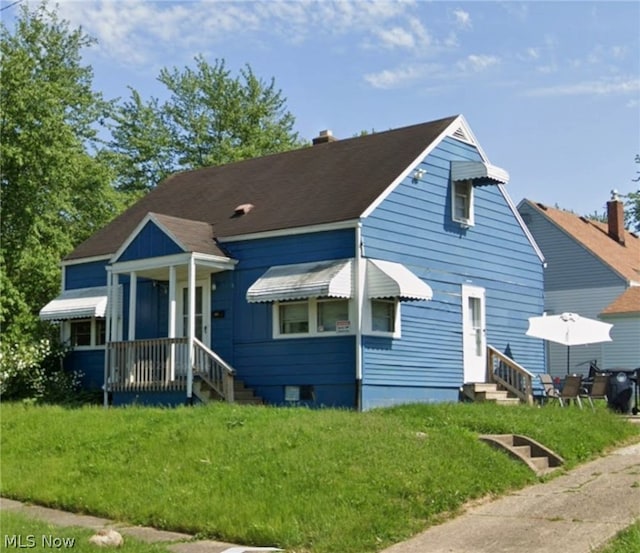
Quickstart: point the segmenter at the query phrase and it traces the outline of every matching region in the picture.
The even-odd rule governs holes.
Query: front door
[[[195,291],[195,337],[209,347],[210,343],[210,287],[206,281],[197,281]],[[178,283],[177,311],[178,321],[177,328],[178,336],[186,337],[188,329],[188,287],[187,283]]]
[[[485,289],[480,287],[467,285],[462,285],[463,342],[464,382],[485,382],[486,376],[486,336],[485,313]]]

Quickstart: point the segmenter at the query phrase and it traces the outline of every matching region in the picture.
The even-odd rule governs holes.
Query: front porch
[[[188,338],[162,338],[142,340],[110,342],[107,346],[106,353],[107,358],[105,379],[107,392],[184,392],[189,399],[192,393],[202,400],[217,399],[233,403],[235,396],[235,370],[214,352],[196,338],[193,339],[193,353],[190,355]],[[194,382],[200,383],[194,387]]]

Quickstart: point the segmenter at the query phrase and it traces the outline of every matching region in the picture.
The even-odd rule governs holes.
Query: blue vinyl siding
[[[450,164],[451,160],[481,160],[474,147],[452,139],[445,139],[420,165],[427,172],[417,184],[407,177],[362,224],[365,256],[402,263],[430,285],[435,293],[429,302],[404,302],[401,307],[402,336],[399,340],[364,336],[363,401],[364,407],[382,404],[384,395],[409,402],[419,396],[426,400],[457,397],[457,391],[463,383],[463,367],[461,286],[465,283],[485,288],[486,306],[487,343],[503,351],[509,346],[515,359],[532,372],[544,370],[544,350],[541,342],[525,336],[529,316],[540,315],[543,309],[542,264],[497,186],[474,186],[474,226],[465,229],[451,219]],[[427,389],[428,393],[406,391],[413,388]],[[389,387],[386,393],[372,387]]]
[[[104,349],[96,349],[94,350],[79,350],[73,351],[67,354],[64,360],[64,367],[67,371],[80,373],[81,377],[81,384],[84,389],[90,390],[102,388],[104,381]]]
[[[212,346],[237,370],[237,376],[269,403],[281,405],[284,401],[284,386],[314,385],[317,405],[353,407],[355,403],[355,337],[351,335],[292,339],[272,339],[272,303],[249,304],[246,300],[246,293],[249,287],[272,266],[354,257],[354,231],[349,229],[294,236],[226,243],[225,247],[233,258],[240,260],[234,271],[215,275],[216,289],[213,295],[213,310],[224,309],[225,317],[212,320]]]
[[[106,270],[107,260],[104,260],[78,264],[66,265],[64,271],[64,289],[67,290],[103,286],[107,286],[107,274]]]
[[[148,221],[147,223],[125,250],[117,260],[119,262],[154,257],[183,253],[183,250],[163,231],[156,226],[152,221]]]

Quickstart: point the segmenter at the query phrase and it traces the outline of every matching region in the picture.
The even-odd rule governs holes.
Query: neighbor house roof
[[[207,233],[218,238],[315,225],[355,220],[394,183],[397,178],[446,132],[453,134],[463,122],[461,115],[430,122],[344,140],[333,141],[296,150],[214,167],[210,167],[179,173],[168,178],[127,210],[76,248],[64,260],[111,255],[117,251],[148,213],[203,223],[193,229],[200,238]],[[167,217],[163,224],[181,236],[183,243],[192,243],[187,230],[177,230],[183,223],[176,226]],[[253,206],[247,214],[238,216],[237,207],[248,204]]]
[[[608,316],[624,314],[640,313],[640,286],[632,286],[619,296],[600,313],[601,316]]]
[[[635,234],[625,230],[624,235],[625,240],[624,245],[609,236],[607,224],[592,220],[586,218],[564,210],[554,208],[528,200],[524,200],[528,205],[569,235],[577,242],[608,266],[628,281],[640,282],[640,238]]]

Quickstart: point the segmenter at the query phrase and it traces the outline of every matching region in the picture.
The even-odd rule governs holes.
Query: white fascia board
[[[238,263],[238,260],[230,258],[208,254],[194,252],[192,255],[197,265],[210,267],[220,269],[226,269],[233,270]]]
[[[361,215],[362,219],[368,217],[395,189],[406,177],[410,175],[429,153],[435,149],[445,137],[450,136],[462,125],[467,132],[467,126],[463,116],[459,115],[448,127],[421,152],[413,162],[409,164],[407,168],[399,174],[396,178],[369,206]],[[473,136],[469,129],[468,135]],[[479,146],[474,145],[480,150]]]
[[[100,261],[109,261],[113,257],[112,254],[106,254],[104,255],[94,256],[74,259],[70,260],[61,260],[61,267],[83,264]]]
[[[140,222],[111,258],[111,263],[115,263],[131,244],[146,225],[147,223],[151,221],[175,243],[184,251],[187,251],[183,244],[158,221],[153,212],[149,212]]]
[[[541,263],[545,263],[545,258],[543,253],[539,247],[528,227],[524,221],[517,208],[507,191],[505,186],[499,183],[497,186],[506,202],[524,233],[526,237],[532,246]]]
[[[119,274],[122,273],[139,272],[153,269],[166,268],[172,266],[187,265],[192,257],[197,265],[226,270],[232,270],[239,261],[223,257],[205,254],[194,254],[187,252],[185,253],[156,257],[139,259],[116,263],[108,267],[108,271]]]
[[[272,238],[330,231],[354,228],[359,224],[357,219],[343,221],[305,226],[268,231],[244,234],[245,235],[234,235],[223,237],[217,237],[220,243]]]

